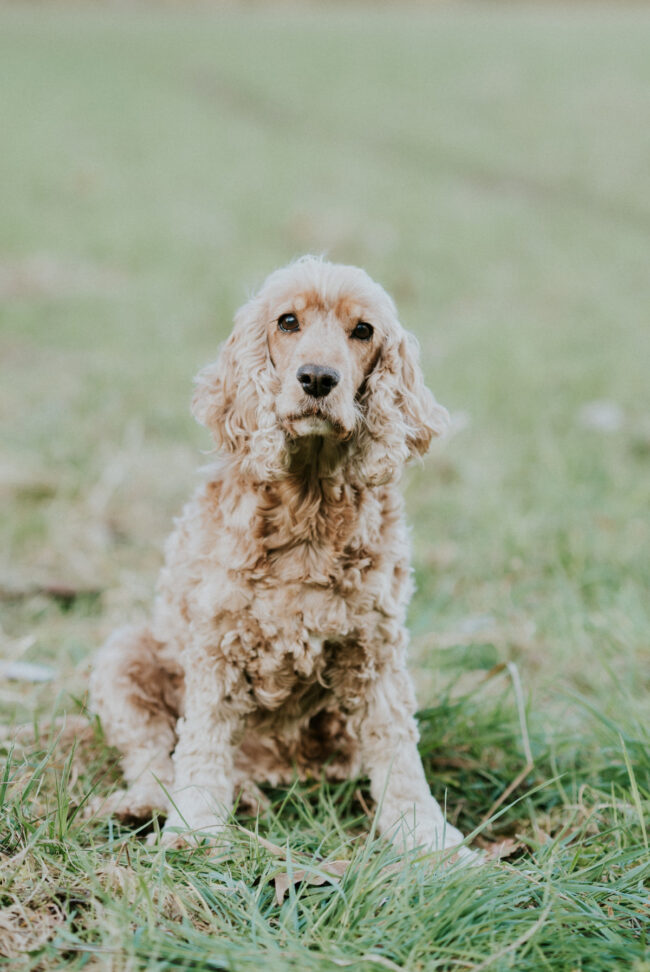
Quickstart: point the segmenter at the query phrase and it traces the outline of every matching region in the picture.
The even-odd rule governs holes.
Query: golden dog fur
[[[400,325],[392,300],[363,270],[306,257],[270,275],[259,293],[237,313],[234,329],[215,362],[199,373],[192,412],[211,431],[222,458],[184,510],[168,542],[150,626],[117,630],[97,655],[91,682],[92,706],[101,718],[108,741],[120,750],[127,789],[114,794],[108,808],[125,816],[143,817],[159,809],[167,814],[165,835],[220,832],[238,792],[250,797],[256,782],[285,783],[295,776],[343,778],[368,773],[381,831],[404,846],[454,847],[462,840],[430,793],[418,753],[414,693],[406,665],[405,612],[412,590],[408,540],[397,483],[406,460],[427,451],[432,437],[445,430],[447,415],[423,384],[415,341]],[[313,398],[296,377],[301,365],[335,369],[339,382],[327,394]]]

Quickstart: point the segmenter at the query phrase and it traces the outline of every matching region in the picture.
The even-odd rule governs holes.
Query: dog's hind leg
[[[168,808],[167,794],[173,782],[173,769],[171,754],[176,744],[175,728],[182,702],[183,678],[180,669],[173,670],[161,656],[161,644],[155,640],[147,627],[128,627],[116,630],[97,654],[90,682],[90,707],[100,718],[107,742],[121,752],[121,768],[129,788],[114,793],[104,800],[97,798],[91,802],[91,812],[115,815],[122,818],[144,819],[159,811],[166,812]]]

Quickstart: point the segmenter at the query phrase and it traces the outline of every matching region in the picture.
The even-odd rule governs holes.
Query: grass
[[[648,688],[649,488],[648,301],[650,15],[641,7],[352,6],[165,9],[19,5],[0,8],[0,209],[0,495],[0,604],[5,658],[51,665],[56,677],[45,684],[0,681],[0,706],[6,726],[33,721],[37,735],[5,743],[6,765],[0,786],[0,962],[17,969],[359,969],[648,970],[650,753]],[[272,791],[269,814],[233,824],[228,852],[162,853],[131,830],[81,819],[88,793],[108,791],[119,777],[97,726],[80,734],[46,728],[50,719],[82,708],[92,651],[118,622],[147,610],[169,522],[190,490],[207,440],[188,415],[191,377],[227,334],[234,310],[272,268],[307,250],[363,265],[395,295],[405,323],[420,336],[428,381],[455,416],[455,434],[405,480],[418,588],[411,610],[412,664],[421,703],[422,752],[435,794],[448,805],[450,818],[487,845],[503,841],[504,859],[475,870],[442,869],[416,856],[397,863],[394,852],[370,835],[364,783]],[[340,880],[291,884],[282,905],[275,898],[274,877],[299,870],[318,875],[328,860],[350,861]]]

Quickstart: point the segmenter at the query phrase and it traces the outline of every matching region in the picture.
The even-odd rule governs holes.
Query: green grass
[[[0,705],[5,724],[44,721],[83,706],[91,653],[116,624],[147,610],[169,522],[190,490],[208,438],[188,416],[191,377],[228,332],[234,310],[271,269],[308,250],[363,265],[395,295],[405,324],[420,337],[428,383],[456,417],[456,433],[405,478],[418,588],[411,610],[412,664],[422,708],[422,752],[434,791],[457,823],[486,844],[507,839],[511,857],[472,871],[439,868],[415,857],[396,865],[395,852],[370,836],[364,784],[273,791],[268,815],[238,822],[284,849],[284,858],[233,826],[229,853],[167,853],[147,847],[142,834],[82,819],[83,800],[114,785],[118,771],[97,730],[77,743],[47,731],[9,752],[0,792],[0,961],[16,969],[384,969],[649,970],[649,557],[650,444],[648,231],[650,227],[650,14],[641,7],[348,6],[215,9],[7,6],[0,8],[0,213],[0,604],[5,657],[50,664],[57,676],[47,684],[0,681]],[[278,906],[272,879],[278,872],[317,868],[324,859],[351,861],[340,883],[296,884]],[[598,399],[615,405],[615,432],[585,424],[583,408]],[[51,585],[66,585],[70,596],[51,597]]]

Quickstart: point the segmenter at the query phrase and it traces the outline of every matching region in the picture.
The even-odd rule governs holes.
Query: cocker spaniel
[[[425,453],[433,437],[444,430],[449,416],[426,388],[418,363],[416,340],[401,327],[391,297],[361,269],[306,257],[270,275],[259,292],[236,315],[234,328],[216,360],[199,373],[193,403],[194,416],[211,431],[222,457],[205,484],[188,503],[169,538],[150,625],[118,629],[97,655],[91,680],[91,707],[100,716],[108,742],[119,749],[128,788],[113,795],[108,807],[122,816],[141,818],[159,810],[167,814],[163,838],[193,832],[215,836],[223,827],[237,794],[252,795],[256,782],[285,783],[298,776],[344,779],[368,773],[380,831],[404,847],[423,846],[436,851],[458,846],[464,838],[445,819],[427,784],[418,752],[414,691],[407,669],[406,607],[412,592],[408,537],[397,482],[408,458]]]

